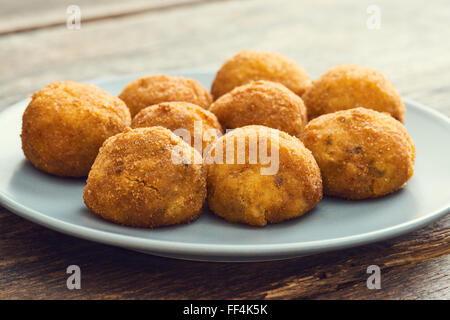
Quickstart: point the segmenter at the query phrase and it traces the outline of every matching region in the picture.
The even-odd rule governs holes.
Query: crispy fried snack
[[[136,227],[155,227],[190,222],[198,217],[206,196],[206,171],[202,163],[201,155],[169,130],[162,127],[129,129],[105,141],[89,174],[83,196],[85,204],[92,212],[105,219],[119,224]],[[174,154],[178,154],[181,161],[173,161]]]
[[[214,114],[196,105],[185,102],[165,102],[142,109],[134,118],[132,122],[132,128],[160,126],[176,132],[182,129],[187,130],[190,137],[190,145],[196,148],[201,154],[208,145],[214,141],[216,136],[220,136],[223,132],[220,124]],[[218,134],[212,135],[210,129],[218,131]],[[197,135],[197,141],[193,138]],[[193,144],[198,141],[197,145]]]
[[[208,108],[212,101],[211,96],[207,90],[196,80],[187,78],[162,75],[153,75],[138,79],[131,82],[125,87],[119,97],[127,104],[133,118],[140,110],[146,107],[163,102],[178,101],[190,102],[208,110]]]
[[[243,50],[238,53],[226,61],[220,69],[217,74],[212,85],[211,90],[214,100],[236,87],[253,81],[262,80],[267,80],[281,83],[300,97],[311,84],[310,77],[304,68],[289,58],[280,53],[248,50]]]
[[[37,168],[48,173],[60,176],[77,177],[82,177],[87,175],[103,142],[109,137],[120,132],[130,125],[131,117],[128,109],[123,101],[94,86],[70,81],[63,81],[50,84],[33,95],[32,99],[23,115],[21,139],[23,152],[28,160]]]
[[[232,131],[223,136],[214,143],[210,154],[204,159],[207,167],[208,199],[209,208],[217,215],[230,222],[237,222],[257,226],[264,226],[268,223],[274,223],[300,216],[315,207],[322,198],[322,183],[319,168],[310,151],[305,148],[300,140],[278,130],[262,126],[246,126]],[[261,150],[269,156],[270,161],[261,155]],[[227,158],[227,153],[234,155]],[[220,163],[220,157],[224,160]]]
[[[388,113],[398,120],[404,122],[405,107],[398,92],[390,81],[381,73],[373,69],[357,65],[346,64],[333,67],[320,77],[305,93],[302,97],[307,108],[309,119],[312,119],[321,115],[351,108],[362,107]]]
[[[309,122],[305,129],[302,139],[306,147],[311,150],[321,170],[325,194],[350,199],[362,199],[379,197],[394,192],[402,187],[412,177],[415,158],[415,146],[404,126],[398,121],[387,114],[364,108],[356,108],[323,115]]]
[[[269,81],[256,81],[235,88],[230,92],[223,95],[211,105],[209,110],[216,115],[222,125],[226,128],[236,128],[248,125],[262,125],[281,130],[299,138],[307,122],[306,109],[301,98],[285,87],[281,84]]]

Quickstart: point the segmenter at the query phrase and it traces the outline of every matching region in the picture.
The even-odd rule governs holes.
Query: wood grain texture
[[[216,70],[227,57],[244,48],[272,50],[282,52],[303,64],[315,78],[335,64],[351,62],[371,66],[385,73],[394,83],[402,95],[417,100],[450,116],[450,48],[449,7],[446,0],[435,1],[424,6],[422,1],[414,0],[404,4],[387,0],[375,1],[381,10],[381,30],[371,30],[366,27],[367,8],[373,1],[259,1],[202,2],[198,4],[178,6],[84,23],[79,31],[67,30],[63,24],[48,28],[24,17],[35,30],[8,34],[0,37],[0,110],[54,80],[85,80],[131,73],[150,73],[181,69],[202,70]],[[190,262],[155,257],[98,244],[63,235],[28,222],[0,207],[0,299],[36,298],[87,299],[208,299],[259,298],[276,299],[450,299],[450,215],[422,229],[405,236],[371,245],[285,261],[243,264]],[[82,272],[82,289],[70,291],[66,287],[66,267],[72,264],[80,265]],[[368,290],[366,286],[366,267],[372,264],[380,265],[382,272],[382,290]],[[56,6],[33,8],[42,16],[52,16]],[[28,15],[10,5],[0,16]],[[83,11],[85,0],[79,2]],[[100,1],[97,8],[106,2]]]
[[[347,298],[352,299],[390,298],[394,299],[417,298],[430,298],[449,299],[450,295],[448,266],[450,249],[450,216],[408,235],[388,241],[356,248],[289,260],[258,263],[209,263],[184,261],[156,257],[90,242],[63,235],[28,222],[10,213],[2,213],[0,219],[0,299],[35,298],[62,299],[279,299]],[[73,263],[81,267],[82,290],[67,290],[65,269]],[[382,290],[368,290],[366,286],[366,268],[374,263],[381,267]]]
[[[0,37],[0,59],[5,62],[0,65],[0,108],[20,99],[52,81],[63,79],[85,80],[129,73],[148,73],[179,69],[216,70],[226,58],[243,48],[263,49],[279,51],[293,58],[306,67],[315,78],[335,64],[350,62],[370,66],[380,70],[392,80],[402,95],[420,101],[450,116],[450,110],[447,102],[450,83],[450,43],[444,40],[450,37],[448,25],[448,6],[445,0],[433,1],[432,5],[423,6],[420,0],[410,1],[406,6],[388,0],[378,1],[382,14],[381,30],[371,30],[366,27],[368,1],[347,1],[334,2],[330,1],[306,2],[279,1],[275,4],[270,1],[246,1],[216,2],[190,7],[185,7],[90,23],[81,24],[81,30],[68,30],[63,26]]]
[[[72,5],[77,5],[80,9],[83,23],[88,23],[102,20],[135,15],[153,11],[159,11],[199,4],[207,0],[130,0],[125,2],[116,0],[98,0],[94,1],[82,0],[73,1],[65,0],[30,0],[28,1],[11,1],[5,2],[0,13],[0,36],[14,33],[27,32],[40,29],[58,26],[65,26],[68,17],[67,8]],[[218,0],[208,0],[211,1],[220,1]]]

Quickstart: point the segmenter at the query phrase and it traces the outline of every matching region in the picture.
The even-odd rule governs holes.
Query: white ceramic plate
[[[119,226],[100,219],[88,211],[82,202],[82,193],[85,183],[85,179],[64,179],[45,174],[33,168],[24,158],[20,143],[21,117],[30,99],[26,99],[6,109],[0,115],[0,200],[3,206],[29,220],[61,232],[82,238],[157,255],[185,259],[212,261],[258,261],[288,258],[356,246],[389,238],[412,231],[450,212],[450,122],[448,118],[422,105],[405,99],[407,108],[406,125],[416,145],[417,151],[415,174],[404,189],[394,194],[374,200],[360,201],[350,201],[325,197],[314,210],[302,217],[290,221],[261,228],[228,223],[205,210],[198,220],[190,224],[156,229],[139,229]],[[137,76],[129,76],[93,82],[116,96],[126,84]],[[179,75],[195,78],[209,89],[213,75],[209,73],[185,73]]]

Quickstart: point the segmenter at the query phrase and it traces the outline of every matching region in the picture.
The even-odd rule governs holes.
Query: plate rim
[[[183,256],[197,256],[206,258],[212,256],[243,258],[267,257],[288,256],[292,257],[353,247],[384,240],[408,233],[426,225],[442,217],[450,212],[450,198],[447,204],[436,210],[418,218],[396,225],[366,233],[324,240],[303,241],[297,242],[273,244],[225,244],[191,243],[143,238],[120,234],[108,231],[104,231],[67,222],[49,216],[34,209],[22,205],[0,190],[0,204],[17,215],[28,220],[53,230],[72,236],[100,243],[131,249],[147,251],[154,254],[168,254]],[[401,98],[404,102],[417,108],[424,112],[432,115],[442,121],[450,130],[450,119],[441,113],[422,104],[407,98]],[[91,80],[91,83],[99,84],[118,80],[133,75],[123,75],[121,76]],[[0,117],[6,112],[18,107],[30,100],[23,99],[7,107],[0,111]],[[210,74],[209,72],[180,72],[179,74],[189,75]]]

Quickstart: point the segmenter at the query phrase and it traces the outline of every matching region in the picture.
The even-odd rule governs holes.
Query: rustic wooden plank
[[[332,292],[315,296],[314,299],[357,299],[361,298],[380,299],[433,299],[446,300],[450,299],[450,274],[448,270],[450,255],[444,255],[442,257],[400,270],[396,268],[390,268],[382,273],[382,286],[381,290],[374,290],[368,291],[366,284],[362,282],[358,282],[342,290]]]
[[[83,24],[106,19],[136,15],[152,11],[157,11],[171,9],[181,7],[188,5],[198,5],[207,0],[154,0],[150,1],[138,0],[125,1],[111,0],[98,0],[94,2],[86,0],[79,0],[75,3],[68,0],[39,0],[26,3],[14,1],[5,1],[0,14],[0,36],[10,34],[30,31],[57,26],[65,26],[70,13],[67,12],[68,7],[72,5],[77,5],[80,10]]]
[[[348,294],[348,298],[359,298],[359,294],[368,298],[397,296],[397,299],[412,293],[408,291],[390,292],[390,286],[381,291],[367,289],[366,282],[360,279],[367,279],[366,269],[370,264],[378,265],[382,271],[382,275],[388,282],[396,282],[400,287],[394,286],[391,290],[398,290],[403,285],[407,285],[406,280],[414,277],[406,270],[417,264],[431,261],[438,257],[443,257],[443,261],[436,262],[437,266],[443,268],[439,276],[446,280],[448,271],[450,247],[450,229],[446,227],[441,230],[432,230],[432,238],[427,235],[425,239],[406,237],[402,242],[392,243],[387,242],[376,244],[379,250],[373,250],[366,252],[360,250],[360,254],[364,252],[363,257],[356,255],[347,256],[342,261],[336,262],[332,265],[322,266],[315,269],[313,274],[305,274],[287,279],[275,289],[271,289],[264,293],[267,299],[279,299],[308,297],[312,298],[319,294],[333,293],[343,288],[352,287]],[[442,286],[446,294],[450,294],[449,282],[437,282],[433,280],[431,286]],[[436,274],[428,273],[421,276],[420,278],[435,279]],[[395,277],[400,271],[404,271],[400,282]],[[361,266],[361,261],[367,261],[365,266]],[[417,268],[420,273],[424,268]],[[359,289],[357,292],[353,291],[355,287]],[[424,289],[429,290],[425,285]]]
[[[338,2],[312,2],[302,3],[287,1],[273,3],[269,1],[219,2],[170,10],[159,13],[152,12],[127,18],[121,18],[82,25],[81,30],[73,31],[61,26],[20,34],[0,37],[0,76],[0,107],[5,106],[52,81],[59,79],[83,80],[127,73],[158,72],[182,68],[216,70],[225,58],[244,48],[267,49],[285,53],[301,63],[316,77],[335,64],[349,62],[371,66],[384,72],[396,85],[403,96],[414,98],[449,115],[448,88],[450,82],[449,41],[441,41],[450,37],[446,15],[439,13],[438,7],[446,8],[445,0],[435,1],[434,5],[422,6],[420,1],[414,0],[405,8],[387,0],[379,1],[383,16],[380,30],[369,30],[365,25],[367,3],[355,4],[348,0]],[[331,12],[336,19],[328,17]]]
[[[450,244],[450,215],[423,229],[395,239],[361,247],[289,260],[258,263],[210,263],[185,261],[156,257],[90,242],[63,235],[28,222],[10,213],[1,213],[0,219],[0,299],[46,298],[51,299],[118,299],[263,299],[337,298],[360,299],[385,298],[444,298],[450,295],[448,276]],[[82,290],[67,290],[65,269],[72,263],[81,267]],[[382,290],[369,290],[365,287],[367,278],[366,267],[372,264],[380,265],[382,278]]]
[[[413,98],[450,116],[450,61],[448,54],[450,50],[448,21],[448,8],[446,0],[438,0],[425,6],[418,0],[409,1],[407,7],[388,0],[376,1],[382,12],[381,30],[370,30],[365,26],[368,2],[338,1],[293,2],[285,0],[275,1],[240,1],[204,3],[200,6],[186,6],[82,24],[81,31],[71,31],[62,26],[48,27],[29,32],[11,34],[0,37],[0,110],[52,81],[65,79],[82,80],[132,73],[148,73],[182,69],[201,70],[216,70],[225,58],[244,48],[275,50],[286,54],[302,63],[315,78],[334,64],[350,62],[371,66],[384,72],[395,84],[403,96]],[[286,261],[243,264],[188,262],[149,256],[65,236],[23,220],[0,207],[0,298],[72,298],[87,299],[190,298],[194,299],[217,298],[325,298],[369,299],[374,298],[408,299],[449,297],[449,271],[450,215],[429,226],[396,239],[362,247]],[[65,286],[65,267],[77,263],[82,269],[82,290],[69,291]],[[382,270],[382,291],[367,290],[365,268],[371,264],[378,264]]]

